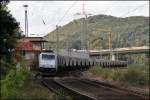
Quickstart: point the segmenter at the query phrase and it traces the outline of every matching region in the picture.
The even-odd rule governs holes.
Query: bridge
[[[91,53],[89,54],[110,54],[111,52],[116,53],[122,54],[123,53],[142,53],[149,52],[150,48],[147,46],[143,46],[141,47],[135,47],[121,48],[110,49],[100,50],[87,50]]]
[[[95,58],[93,57],[102,56],[110,55],[111,56],[111,60],[115,60],[115,54],[136,54],[145,53],[149,53],[150,49],[148,46],[143,46],[139,47],[133,47],[119,48],[112,49],[98,50],[88,50],[89,54],[89,56]],[[78,50],[81,51],[83,50]]]

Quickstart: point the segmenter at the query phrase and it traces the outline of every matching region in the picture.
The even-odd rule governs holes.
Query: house
[[[24,37],[20,39],[20,41],[19,39],[16,47],[16,51],[17,51],[23,56],[25,60],[29,61],[29,65],[31,69],[36,69],[38,65],[38,56],[40,52],[44,49],[44,43],[47,42],[47,41],[42,38],[44,37]]]

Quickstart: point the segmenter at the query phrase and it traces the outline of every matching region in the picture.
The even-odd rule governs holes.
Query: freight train
[[[73,52],[70,54],[63,51],[64,52],[59,53],[51,52],[44,52],[40,53],[39,58],[39,70],[43,75],[43,73],[45,74],[54,75],[58,72],[63,71],[80,70],[86,70],[93,66],[100,65],[100,66],[109,68],[114,67],[125,67],[127,66],[127,62],[125,61],[114,61],[102,60],[98,60],[89,58],[88,53],[86,52]]]

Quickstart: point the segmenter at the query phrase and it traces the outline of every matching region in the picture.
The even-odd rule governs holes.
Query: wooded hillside
[[[108,33],[104,32],[99,32],[98,29],[107,29],[111,28],[112,32],[112,47],[114,48],[123,47],[140,46],[149,45],[149,17],[137,16],[122,18],[112,16],[102,15],[95,15],[97,16],[92,16],[87,19],[87,30],[86,34],[87,38],[88,49],[107,49],[108,47],[108,40],[109,36]],[[60,42],[59,43],[60,48],[65,48],[67,47],[67,43],[69,40],[69,47],[72,48],[80,49],[81,39],[81,35],[83,32],[82,27],[83,23],[83,19],[81,18],[82,19],[75,20],[71,22],[66,25],[59,27],[59,38]],[[55,42],[56,42],[56,30],[54,30],[44,37],[47,39],[47,40],[52,42],[50,45],[54,48],[55,48],[56,43],[52,43]],[[69,38],[69,39],[67,38],[68,36]]]

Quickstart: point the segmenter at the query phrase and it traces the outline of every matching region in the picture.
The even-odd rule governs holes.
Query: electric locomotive
[[[39,70],[42,74],[43,73],[47,74],[45,73],[50,74],[55,74],[57,71],[57,67],[58,69],[57,64],[57,55],[56,54],[52,52],[48,53],[46,52],[42,52],[44,53],[40,53],[39,58]]]

